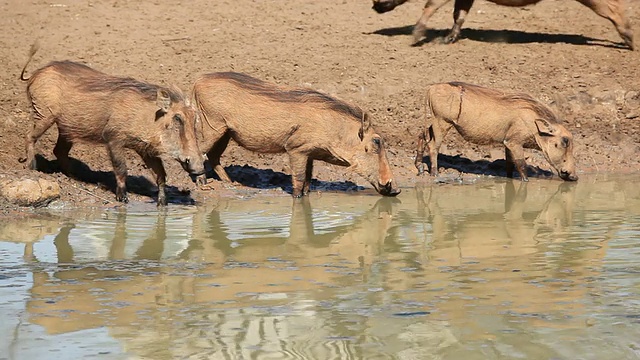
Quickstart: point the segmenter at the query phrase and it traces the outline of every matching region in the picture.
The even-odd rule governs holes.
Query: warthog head
[[[396,196],[401,192],[394,180],[392,172],[387,158],[385,144],[380,135],[376,133],[371,126],[367,115],[363,116],[361,127],[358,134],[361,141],[352,160],[350,162],[351,166],[354,171],[368,180],[376,190],[380,194],[384,196]]]
[[[380,13],[384,13],[392,10],[399,5],[400,5],[407,1],[408,0],[373,0],[373,8],[376,12]]]
[[[563,126],[559,124],[553,123],[543,119],[536,119],[535,122],[538,132],[535,136],[536,141],[542,152],[547,160],[563,180],[572,181],[578,180],[573,153],[573,138],[571,133]]]
[[[156,103],[159,109],[156,114],[157,123],[160,128],[160,133],[161,145],[166,151],[168,155],[180,162],[184,170],[194,175],[200,175],[205,172],[204,165],[204,157],[198,146],[196,138],[196,124],[197,114],[195,108],[178,92],[180,98],[172,97],[170,92],[165,89],[160,88],[157,92],[157,96]]]

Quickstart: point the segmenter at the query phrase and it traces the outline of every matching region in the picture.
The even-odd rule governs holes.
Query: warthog
[[[95,70],[85,65],[69,61],[55,61],[35,71],[29,79],[24,77],[26,68],[38,48],[33,45],[29,58],[22,71],[20,79],[27,82],[27,93],[33,112],[34,127],[26,136],[26,161],[29,168],[36,170],[35,143],[42,134],[55,123],[59,134],[53,151],[62,170],[66,173],[70,173],[69,153],[75,140],[106,144],[114,170],[116,181],[116,200],[127,203],[126,184],[127,171],[125,147],[136,151],[155,174],[158,188],[158,205],[166,205],[165,185],[166,174],[161,158],[167,155],[179,161],[185,170],[194,175],[204,174],[204,157],[198,148],[195,129],[196,111],[178,89],[173,90],[127,78],[111,76]]]
[[[514,164],[523,181],[527,181],[524,147],[541,150],[547,160],[562,179],[572,181],[577,180],[573,150],[573,135],[561,124],[550,109],[527,94],[509,94],[496,90],[459,82],[433,84],[427,89],[426,102],[425,130],[419,135],[415,164],[420,175],[424,169],[422,161],[426,143],[429,148],[431,165],[430,172],[433,177],[438,175],[438,154],[443,138],[453,126],[465,140],[481,145],[501,143],[505,146],[507,177],[513,177]]]
[[[371,127],[368,115],[360,109],[316,91],[302,88],[283,88],[240,73],[225,72],[207,74],[196,81],[193,88],[194,101],[201,113],[203,141],[200,148],[206,150],[211,166],[222,181],[231,181],[219,161],[231,138],[246,149],[261,153],[288,153],[292,175],[293,197],[299,197],[308,193],[312,176],[313,160],[320,160],[333,164],[348,167],[368,180],[381,195],[394,196],[400,193],[395,183],[387,158],[384,141]]]
[[[602,17],[609,20],[613,23],[624,42],[630,49],[634,50],[633,37],[633,33],[630,23],[625,15],[625,5],[624,0],[576,0],[586,6]],[[458,40],[465,17],[473,4],[474,0],[454,0],[454,24],[450,32],[444,39],[444,43],[452,43]],[[424,7],[422,15],[414,27],[413,32],[414,41],[417,43],[425,34],[427,27],[427,22],[434,12],[451,0],[428,0]],[[408,1],[409,0],[373,0],[373,8],[379,13],[384,13],[392,10],[396,7]],[[518,7],[535,4],[542,0],[488,0],[496,4],[506,6]]]

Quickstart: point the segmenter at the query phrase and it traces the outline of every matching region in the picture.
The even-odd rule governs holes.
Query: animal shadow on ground
[[[458,155],[453,156],[440,154],[438,159],[439,166],[440,168],[451,169],[464,173],[495,176],[506,177],[506,161],[502,159],[492,161],[486,160],[481,160],[473,161]],[[532,177],[552,177],[553,173],[535,166],[526,165],[527,176]],[[427,172],[431,164],[429,156],[425,156],[423,159],[423,163],[425,163],[425,173]],[[514,176],[518,176],[514,170]]]
[[[98,185],[103,188],[108,190],[115,194],[116,185],[115,174],[111,171],[95,171],[91,169],[84,163],[74,158],[70,158],[71,174],[67,175],[73,179],[85,183]],[[128,175],[126,180],[127,192],[152,198],[157,201],[158,190],[156,185],[143,176],[134,176]],[[191,197],[189,191],[183,191],[176,187],[167,184],[165,188],[168,202],[179,204],[194,204],[195,202]],[[56,160],[49,160],[37,153],[36,158],[36,164],[38,171],[49,174],[58,173],[62,172]],[[115,198],[109,198],[110,201],[116,202]]]
[[[579,45],[600,46],[604,47],[625,49],[627,45],[606,40],[593,38],[581,35],[565,34],[556,34],[532,32],[526,32],[514,30],[491,30],[469,29],[462,29],[460,39],[467,39],[481,42],[523,44],[534,43],[565,43]],[[428,29],[424,38],[411,46],[418,47],[438,39],[442,41],[445,36],[449,34],[450,29]],[[387,36],[412,35],[413,25],[382,29],[366,34],[373,34]]]
[[[280,188],[289,194],[293,193],[291,176],[281,172],[277,172],[270,169],[260,169],[247,165],[231,165],[224,168],[233,182],[237,182],[243,186],[261,189],[275,189]],[[364,188],[350,181],[341,181],[331,182],[312,179],[310,191],[353,191],[364,190]],[[207,171],[207,178],[220,179],[211,171]]]

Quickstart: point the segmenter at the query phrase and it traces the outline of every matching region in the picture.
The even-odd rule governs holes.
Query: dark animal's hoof
[[[457,39],[454,37],[450,35],[447,35],[447,36],[443,38],[443,43],[448,45],[454,43]]]

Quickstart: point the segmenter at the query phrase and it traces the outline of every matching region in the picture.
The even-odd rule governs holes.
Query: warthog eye
[[[182,125],[184,122],[182,115],[178,114],[176,114],[173,116],[173,120],[177,122]]]
[[[381,143],[381,139],[377,138],[373,138],[372,141],[374,145],[373,147],[374,152],[377,153],[380,151]]]

